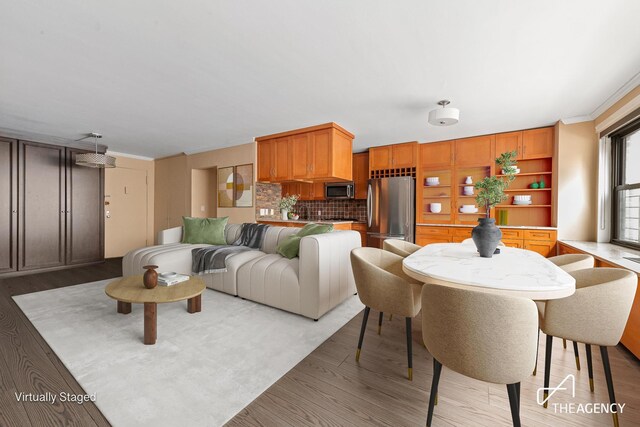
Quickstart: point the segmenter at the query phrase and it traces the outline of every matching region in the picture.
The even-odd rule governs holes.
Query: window
[[[636,120],[612,136],[613,146],[613,169],[614,173],[613,202],[613,211],[614,226],[612,242],[618,244],[640,249],[640,120]]]

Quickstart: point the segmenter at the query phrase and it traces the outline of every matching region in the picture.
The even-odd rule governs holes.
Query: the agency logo
[[[613,414],[617,419],[617,414],[624,412],[625,403],[603,403],[599,402],[575,403],[560,403],[552,402],[551,405],[556,413],[586,414],[599,413],[608,413]],[[553,396],[560,396],[559,392],[570,392],[573,399],[576,395],[575,375],[569,373],[557,386],[546,388],[542,387],[537,390],[537,403],[546,407]]]

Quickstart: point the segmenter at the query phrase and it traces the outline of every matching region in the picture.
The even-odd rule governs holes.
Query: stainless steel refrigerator
[[[384,240],[389,238],[402,239],[414,243],[415,229],[415,179],[410,177],[391,177],[393,178],[372,179],[368,181],[367,206],[367,246],[381,248]]]

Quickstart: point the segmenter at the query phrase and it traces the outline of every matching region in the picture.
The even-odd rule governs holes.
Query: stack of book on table
[[[158,274],[158,286],[171,286],[189,280],[190,276],[181,274],[178,274],[174,272],[167,272]]]

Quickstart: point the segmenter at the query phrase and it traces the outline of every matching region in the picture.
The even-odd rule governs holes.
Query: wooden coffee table
[[[187,312],[192,313],[201,312],[201,295],[205,288],[204,282],[200,278],[192,277],[187,281],[171,286],[158,286],[153,289],[144,288],[142,275],[121,278],[110,283],[105,288],[105,294],[117,301],[117,313],[130,314],[132,303],[144,304],[144,344],[149,345],[155,344],[157,339],[157,304],[187,300]]]

